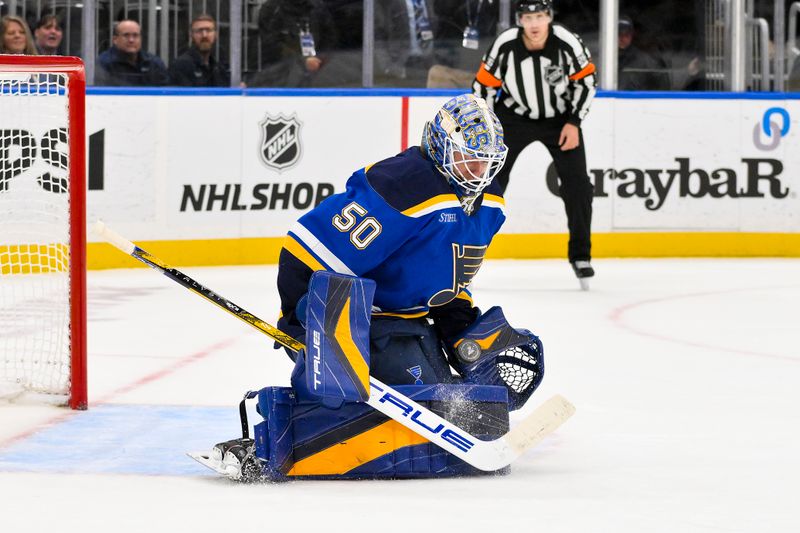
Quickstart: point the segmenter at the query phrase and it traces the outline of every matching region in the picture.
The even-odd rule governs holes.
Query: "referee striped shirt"
[[[485,54],[473,85],[474,94],[483,98],[492,106],[503,106],[517,114],[535,120],[566,115],[567,121],[579,126],[587,114],[596,90],[595,66],[592,62],[590,53],[578,36],[559,24],[551,24],[549,34],[542,50],[528,51],[523,40],[523,29],[518,27],[508,29],[499,35]]]

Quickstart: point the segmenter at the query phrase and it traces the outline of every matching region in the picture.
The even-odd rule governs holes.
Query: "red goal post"
[[[22,389],[22,393],[51,398],[57,403],[66,403],[73,409],[87,409],[86,260],[85,74],[83,61],[77,57],[0,55],[0,210],[6,195],[6,219],[0,212],[0,330],[7,341],[0,340],[0,380]],[[59,329],[57,334],[45,330]],[[44,219],[40,224],[35,217]]]

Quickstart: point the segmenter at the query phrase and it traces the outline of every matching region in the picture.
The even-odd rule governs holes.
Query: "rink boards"
[[[417,144],[424,124],[453,91],[336,90],[322,91],[228,90],[206,91],[93,89],[87,97],[87,128],[89,139],[87,220],[102,218],[129,239],[142,242],[175,264],[238,264],[275,262],[285,233],[295,219],[330,194],[342,191],[352,171]],[[607,93],[598,96],[584,125],[589,172],[595,186],[593,226],[595,257],[660,256],[800,256],[800,142],[800,102],[795,95],[668,93],[657,94]],[[566,219],[558,191],[557,175],[543,146],[531,145],[515,163],[506,197],[507,221],[489,252],[491,257],[561,257],[566,254]],[[126,258],[102,244],[89,244],[89,263],[92,269],[132,265]]]

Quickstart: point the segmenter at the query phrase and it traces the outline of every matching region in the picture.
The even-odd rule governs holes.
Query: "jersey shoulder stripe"
[[[329,270],[327,266],[322,263],[320,259],[314,256],[311,251],[307,249],[304,245],[299,242],[294,234],[290,232],[284,239],[283,248],[313,271]]]
[[[446,194],[442,194],[429,199],[405,210],[401,213],[407,216],[416,218],[424,216],[436,211],[455,207],[460,209],[460,203],[457,197],[454,193],[450,193]]]
[[[503,197],[497,195],[485,193],[481,207],[489,207],[499,209],[505,216],[505,201]]]
[[[292,227],[288,235],[295,239],[307,252],[321,263],[328,270],[342,274],[355,275],[355,273],[338,257],[333,253],[315,236],[299,222]],[[298,259],[303,259],[299,256]]]

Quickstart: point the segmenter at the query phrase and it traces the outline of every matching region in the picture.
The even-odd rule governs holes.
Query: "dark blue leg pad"
[[[265,476],[275,480],[304,478],[323,479],[351,479],[358,478],[387,479],[465,476],[486,474],[429,442],[404,445],[410,437],[408,431],[392,422],[386,416],[359,402],[345,402],[339,408],[333,409],[300,397],[289,387],[267,387],[258,392],[259,410],[265,420],[255,426],[256,455],[264,461]],[[501,436],[509,430],[507,388],[498,386],[438,384],[434,385],[398,385],[396,389],[479,438],[490,441]],[[507,467],[494,473],[508,473]]]

